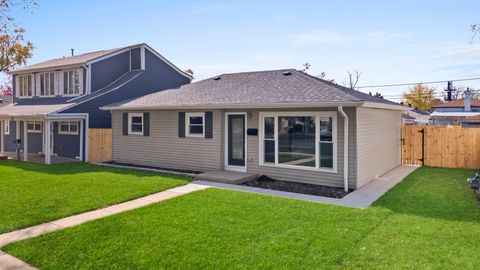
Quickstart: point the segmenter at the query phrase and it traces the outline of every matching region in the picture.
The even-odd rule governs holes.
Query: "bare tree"
[[[451,95],[452,100],[455,100],[464,98],[464,93],[470,88],[463,86],[456,86],[458,85],[454,86]],[[472,91],[472,98],[473,98],[477,99],[480,98],[480,93],[477,91]],[[447,93],[445,90],[443,93],[443,99],[444,101],[448,101]]]
[[[348,77],[348,81],[343,81],[343,85],[353,90],[355,90],[357,89],[357,85],[362,74],[362,72],[356,70],[353,72],[347,71]]]
[[[319,75],[315,75],[315,77],[319,78],[326,81],[333,83],[335,83],[335,80],[333,79],[328,79],[325,72],[321,72]],[[311,64],[307,62],[307,63],[302,64],[303,68],[297,70],[304,73],[308,73],[309,68],[310,70]]]

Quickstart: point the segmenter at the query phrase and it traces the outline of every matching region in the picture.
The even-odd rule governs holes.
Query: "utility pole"
[[[448,81],[447,84],[447,89],[445,90],[443,90],[447,92],[447,99],[448,101],[452,101],[452,91],[456,91],[455,90],[452,85],[452,81]]]

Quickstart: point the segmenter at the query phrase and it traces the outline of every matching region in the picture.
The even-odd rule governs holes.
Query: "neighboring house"
[[[4,95],[0,95],[0,108],[5,106],[11,103],[12,103],[13,98],[12,96]]]
[[[111,128],[111,114],[98,108],[104,105],[141,96],[161,90],[190,83],[192,78],[180,70],[146,44],[139,44],[126,47],[60,58],[21,68],[12,71],[14,92],[13,103],[0,108],[0,123],[4,123],[1,128],[8,131],[0,132],[2,144],[1,152],[15,151],[14,139],[22,139],[21,147],[24,151],[24,160],[28,159],[28,153],[45,155],[45,162],[50,164],[52,155],[86,161],[88,157],[88,128]]]
[[[476,115],[478,116],[472,116],[466,117],[460,120],[460,124],[462,127],[471,128],[480,128],[480,115]]]
[[[409,125],[428,125],[429,123],[430,118],[430,114],[429,112],[425,112],[417,109],[410,109],[404,113],[403,120],[404,118],[404,124]]]
[[[407,114],[408,113],[403,113],[402,116],[402,121],[403,125],[414,125],[418,123],[415,122],[416,118]]]
[[[331,83],[295,70],[266,71],[226,74],[128,101],[104,106],[104,110],[112,111],[113,145],[113,158],[115,162],[182,170],[201,171],[227,170],[256,173],[278,179],[339,187],[359,188],[375,178],[400,165],[401,130],[403,106]]]
[[[461,121],[468,117],[480,115],[480,100],[472,98],[472,93],[466,90],[464,98],[437,105],[434,107],[434,111],[431,114],[431,123],[434,125],[460,125]]]

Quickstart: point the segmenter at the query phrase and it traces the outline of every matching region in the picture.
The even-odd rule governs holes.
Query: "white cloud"
[[[279,63],[285,63],[291,61],[293,57],[292,57],[291,53],[287,52],[258,52],[253,55],[253,59],[256,61],[260,62]]]
[[[405,38],[410,36],[410,33],[398,33],[382,31],[378,31],[370,32],[362,34],[343,34],[338,32],[326,30],[315,30],[296,35],[290,37],[291,43],[294,45],[323,44],[358,42],[385,42],[397,39]]]

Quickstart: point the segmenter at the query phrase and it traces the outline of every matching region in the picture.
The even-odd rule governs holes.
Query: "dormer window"
[[[55,94],[55,75],[54,71],[49,73],[44,73],[39,75],[39,86],[40,88],[38,92],[39,96],[54,96]]]
[[[32,75],[18,75],[16,90],[18,98],[19,97],[31,97],[32,95]]]
[[[66,96],[74,96],[82,94],[82,89],[83,91],[82,85],[83,75],[81,71],[83,71],[81,69],[77,69],[75,70],[63,71],[63,95]]]

